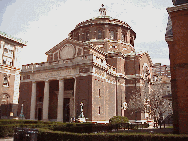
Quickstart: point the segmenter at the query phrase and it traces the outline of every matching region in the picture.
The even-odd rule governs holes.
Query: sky
[[[165,40],[165,36],[166,28],[168,20],[168,14],[166,10],[167,7],[173,7],[172,0],[115,0],[117,1],[112,0],[34,0],[0,0],[0,31],[7,33],[7,34],[23,40],[28,41],[27,46],[23,47],[20,54],[20,61],[21,65],[33,63],[47,62],[47,57],[44,53],[53,47],[63,40],[67,38],[69,33],[74,29],[77,24],[83,21],[99,16],[99,9],[103,3],[107,11],[107,16],[123,21],[129,24],[136,33],[135,48],[136,52],[141,51],[147,51],[151,58],[153,63],[160,63],[168,65],[170,64],[169,59],[169,51],[168,46]]]

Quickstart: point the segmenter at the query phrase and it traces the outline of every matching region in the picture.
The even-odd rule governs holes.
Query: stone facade
[[[22,40],[18,40],[12,37],[7,35],[6,33],[0,32],[0,78],[0,118],[13,118],[18,116],[17,113],[18,102],[19,94],[19,90],[20,74],[19,76],[20,71],[19,60],[18,55],[22,47],[26,44],[20,41]]]
[[[128,24],[117,19],[114,19],[106,15],[105,7],[100,9],[102,15],[97,17],[80,23],[69,33],[69,37],[58,44],[48,51],[46,52],[47,58],[47,62],[23,65],[21,73],[20,96],[20,100],[19,111],[21,111],[21,103],[24,103],[25,107],[24,111],[26,119],[41,120],[62,121],[67,122],[73,119],[80,117],[81,112],[81,108],[80,104],[83,103],[83,113],[88,121],[99,122],[108,122],[111,117],[116,116],[125,116],[125,110],[123,106],[127,99],[126,98],[128,86],[130,82],[128,80],[136,79],[137,85],[141,84],[143,72],[139,69],[143,67],[143,63],[147,64],[149,70],[152,63],[147,53],[140,54],[136,54],[135,64],[130,58],[135,51],[134,46],[134,41],[136,37],[136,33],[131,28]],[[133,69],[135,69],[133,74]]]

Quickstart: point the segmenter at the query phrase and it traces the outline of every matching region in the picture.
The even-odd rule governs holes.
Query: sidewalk
[[[13,137],[8,138],[0,139],[0,141],[13,141]]]
[[[122,129],[120,129],[116,132],[123,132],[130,133],[128,132],[137,133],[143,132],[142,133],[144,132],[147,133],[157,133],[168,134],[172,133],[171,134],[173,133],[173,128],[164,128],[164,126],[161,126],[161,130],[159,126],[157,127],[159,128],[154,128],[153,125],[151,125],[147,128],[140,129],[142,128],[140,128],[136,130],[132,130],[124,129],[126,130]],[[168,127],[167,125],[166,127]]]

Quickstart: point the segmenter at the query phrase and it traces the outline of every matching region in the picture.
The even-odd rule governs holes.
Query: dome
[[[106,9],[102,7],[102,8],[99,9],[100,15],[100,16],[84,21],[76,25],[76,27],[69,33],[69,37],[72,39],[79,41],[85,42],[90,41],[108,40],[115,41],[121,41],[127,43],[129,42],[133,47],[134,45],[134,41],[136,37],[136,34],[127,23],[124,22],[106,15]]]

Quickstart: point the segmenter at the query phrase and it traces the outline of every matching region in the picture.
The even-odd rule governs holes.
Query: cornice
[[[28,41],[23,41],[20,37],[19,39],[5,33],[6,32],[1,32],[0,30],[0,37],[3,38],[4,38],[12,42],[16,42],[14,43],[19,44],[22,46],[26,46],[27,42]]]
[[[167,8],[168,13],[175,12],[176,11],[187,10],[188,8],[188,3],[184,4],[183,4],[172,7]]]

